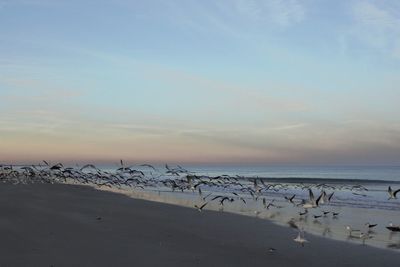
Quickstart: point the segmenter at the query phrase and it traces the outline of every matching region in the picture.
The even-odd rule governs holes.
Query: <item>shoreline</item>
[[[385,201],[387,193],[385,190],[375,190],[371,188],[343,185],[338,188],[328,184],[280,184],[265,184],[261,182],[261,187],[253,180],[237,183],[238,178],[224,176],[212,178],[193,176],[183,169],[184,174],[169,176],[166,172],[164,179],[156,179],[152,174],[129,168],[122,170],[116,170],[116,177],[111,173],[103,171],[92,165],[87,165],[81,169],[63,168],[62,164],[57,164],[51,167],[44,167],[40,169],[34,169],[30,167],[17,171],[8,170],[5,174],[5,178],[14,183],[27,183],[38,182],[82,185],[105,191],[115,192],[132,198],[156,201],[160,203],[168,203],[193,209],[195,205],[202,206],[207,201],[207,210],[222,211],[249,217],[255,217],[268,220],[276,224],[287,227],[289,221],[297,224],[297,226],[312,234],[335,240],[357,243],[361,242],[366,245],[386,249],[393,249],[400,250],[400,237],[395,233],[389,233],[385,226],[392,222],[397,223],[399,206],[396,206],[396,201]],[[309,198],[307,188],[334,195],[332,202],[326,198],[324,203],[315,209],[311,209],[309,214],[302,211],[300,201],[305,201]],[[218,200],[213,201],[219,194],[232,199],[221,206]],[[360,231],[351,236],[346,229],[348,225]],[[378,225],[372,231],[366,229],[365,222]],[[200,186],[197,194],[195,187],[201,185],[201,189],[209,199],[201,198]],[[287,196],[296,196],[296,205],[287,201]],[[361,193],[353,193],[354,187],[357,192],[369,191],[368,195]],[[271,209],[266,208],[266,203],[274,203]],[[367,233],[367,237],[361,240],[361,233]],[[91,168],[93,171],[83,172],[83,168]],[[255,197],[255,188],[259,189],[260,193]],[[211,181],[218,178],[216,182],[207,182],[207,178]],[[224,189],[220,191],[221,184],[225,184]],[[333,212],[341,215],[332,217]],[[260,192],[265,189],[265,193]],[[197,181],[193,182],[194,177]]]
[[[341,207],[341,213],[352,213],[353,216],[346,216],[346,218],[341,217],[339,221],[339,225],[329,225],[335,229],[333,234],[329,227],[321,230],[321,222],[315,220],[308,224],[305,231],[309,234],[327,239],[350,243],[358,245],[361,243],[364,245],[385,250],[393,250],[397,253],[400,253],[400,235],[389,231],[380,223],[382,233],[364,242],[356,236],[348,234],[345,229],[346,223],[343,222],[343,218],[349,224],[353,225],[353,223],[363,220],[359,219],[354,219],[354,214],[355,210]],[[201,205],[202,201],[196,198],[196,194],[193,195],[191,192],[179,192],[151,190],[133,190],[118,188],[100,187],[93,185],[89,185],[81,184],[84,186],[88,186],[96,190],[120,194],[134,199],[138,199],[160,203],[195,209],[194,205]],[[236,206],[230,207],[224,207],[223,211],[216,203],[209,203],[205,208],[205,210],[223,213],[228,213],[251,218],[256,218],[262,220],[266,220],[276,225],[290,229],[288,222],[295,218],[296,211],[287,207],[284,209],[275,210],[275,212],[268,211],[267,214],[264,208],[257,216],[252,209],[258,209],[255,207],[241,209]],[[365,214],[372,214],[376,217],[380,217],[383,213],[378,209],[371,210],[367,209]],[[398,242],[393,242],[389,243],[383,236],[398,237]],[[304,225],[304,218],[300,218],[300,222]],[[373,235],[377,234],[374,230]],[[357,225],[359,228],[363,225]],[[385,247],[381,245],[386,244]]]
[[[1,245],[3,255],[0,261],[0,266],[133,266],[198,266],[206,264],[208,266],[286,266],[293,264],[300,266],[347,266],[359,266],[363,265],[378,266],[393,266],[393,261],[400,258],[398,252],[323,238],[306,233],[306,237],[311,242],[302,247],[292,240],[298,235],[294,230],[265,220],[228,213],[224,213],[206,210],[201,213],[191,208],[132,198],[116,193],[99,190],[86,186],[61,184],[36,184],[22,185],[0,184],[0,207],[4,214],[0,217]],[[274,253],[267,252],[270,247],[277,249]]]

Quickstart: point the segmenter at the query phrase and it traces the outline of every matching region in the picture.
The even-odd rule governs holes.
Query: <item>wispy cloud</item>
[[[380,52],[395,58],[400,59],[399,50],[400,52],[400,6],[394,2],[384,1],[356,1],[352,6],[352,13],[354,24],[350,30],[351,34],[366,45]]]
[[[247,19],[265,23],[272,23],[276,25],[276,26],[287,27],[300,22],[305,19],[306,12],[306,8],[300,1],[294,0],[282,1],[284,0],[257,1],[255,0],[234,0],[234,4],[238,13]]]
[[[208,1],[190,1],[169,1],[165,3],[168,12],[166,13],[170,20],[175,22],[180,27],[186,27],[202,33],[216,32],[221,33],[238,38],[247,38],[249,34],[256,32],[264,32],[268,30],[284,29],[299,23],[306,19],[306,5],[297,0],[271,0],[267,1],[249,0],[230,0]]]

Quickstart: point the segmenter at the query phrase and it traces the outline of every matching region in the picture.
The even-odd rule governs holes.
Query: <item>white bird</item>
[[[311,189],[309,189],[309,202],[308,202],[304,204],[303,203],[303,208],[307,209],[308,208],[314,208],[318,207],[319,203],[319,202],[321,199],[323,195],[321,192],[321,194],[316,200],[314,196],[314,195]]]
[[[356,237],[362,240],[363,245],[364,245],[366,240],[372,238],[368,233],[364,233],[362,232],[357,236]]]
[[[347,224],[346,229],[349,233],[350,236],[353,232],[358,232],[361,230],[353,229],[352,228],[352,227],[348,225]]]
[[[298,235],[294,240],[296,242],[301,244],[301,246],[304,246],[304,243],[308,243],[309,241],[305,239],[304,235],[304,231],[303,230],[299,230]]]
[[[322,196],[319,202],[321,204],[325,204],[325,202],[327,199],[327,195],[325,191],[323,190],[321,193]]]

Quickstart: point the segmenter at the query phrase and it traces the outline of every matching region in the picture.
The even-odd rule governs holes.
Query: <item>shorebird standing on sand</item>
[[[360,232],[360,230],[354,229],[350,226],[348,225],[347,224],[346,229],[349,233],[349,236],[351,236],[353,232]]]

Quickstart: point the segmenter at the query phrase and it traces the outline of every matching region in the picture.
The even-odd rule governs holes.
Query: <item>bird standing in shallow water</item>
[[[360,232],[360,230],[354,229],[350,226],[348,225],[347,224],[346,229],[349,233],[349,236],[351,236],[353,232]]]

